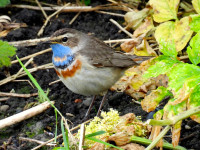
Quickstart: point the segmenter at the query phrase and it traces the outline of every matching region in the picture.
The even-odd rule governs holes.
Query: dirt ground
[[[102,40],[127,38],[124,33],[118,33],[119,29],[108,20],[112,18],[120,23],[124,22],[124,18],[93,12],[86,12],[80,14],[73,24],[69,26],[69,23],[76,13],[62,13],[57,17],[52,18],[50,22],[47,26],[42,37],[46,37],[49,36],[57,30],[66,27],[73,28],[86,33],[90,33]],[[60,82],[50,85],[48,84],[58,79],[54,69],[48,69],[44,70],[39,70],[33,73],[32,74],[44,90],[50,89],[49,96],[50,99],[56,101],[55,106],[74,124],[70,124],[71,128],[83,122],[83,118],[88,108],[87,102],[92,98],[75,94],[67,89],[62,82]],[[40,140],[45,141],[53,137],[50,133],[54,133],[55,125],[55,117],[54,110],[51,108],[43,113],[34,117],[24,121],[1,130],[0,131],[0,147],[5,142],[11,141],[7,148],[9,150],[28,150],[38,145],[30,142],[19,142],[19,137],[27,137]],[[25,28],[21,28],[12,31],[4,38],[1,40],[10,41],[17,41],[37,38],[37,34],[44,22],[44,18],[41,12],[27,9],[5,8],[0,10],[0,15],[7,15],[11,17],[12,21],[25,23],[29,26]],[[118,110],[121,115],[131,112],[142,117],[143,120],[146,120],[147,113],[143,111],[139,105],[132,102],[132,98],[124,93],[109,92],[108,99],[102,110],[106,111],[110,108]],[[200,125],[189,119],[186,119],[183,123],[182,127],[180,145],[185,147],[188,149],[193,149],[197,150],[200,149]],[[0,119],[13,115],[22,111],[26,105],[32,102],[37,102],[36,97],[24,98],[10,97],[6,102],[0,102],[0,107],[6,105],[10,107],[4,112],[0,112]],[[9,92],[13,90],[17,93],[21,93],[25,94],[37,92],[37,88],[32,88],[28,82],[10,82],[0,86],[0,92]],[[18,57],[21,58],[39,51],[49,48],[49,45],[39,44],[36,46],[18,48],[17,53]],[[34,63],[27,67],[28,68],[45,64],[50,63],[52,56],[52,52],[48,52],[34,58]],[[0,80],[6,78],[5,73],[9,71],[11,75],[16,74],[21,67],[18,63],[17,63],[8,68],[0,68]],[[96,103],[90,114],[90,118],[94,117],[96,114],[102,97],[99,96]],[[76,98],[84,101],[85,102],[75,103]],[[96,2],[91,5],[98,5],[100,2]],[[29,79],[26,75],[25,77],[18,79]],[[68,113],[73,114],[73,116],[65,115]],[[169,142],[170,142],[170,138],[166,138]],[[14,56],[12,60],[16,60]],[[24,65],[27,61],[23,61]],[[119,13],[125,13],[124,11]]]

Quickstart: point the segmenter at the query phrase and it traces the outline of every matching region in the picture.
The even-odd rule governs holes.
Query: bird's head
[[[76,53],[79,46],[78,46],[80,38],[79,34],[78,34],[79,32],[73,29],[70,29],[67,28],[56,31],[53,35],[52,35],[50,39],[51,43],[51,47],[53,52],[53,55],[52,60],[54,65],[59,68],[64,68],[68,66],[74,61],[75,57],[75,53]]]

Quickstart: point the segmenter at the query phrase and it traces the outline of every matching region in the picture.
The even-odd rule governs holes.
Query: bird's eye
[[[65,38],[62,38],[62,42],[67,42],[68,38],[67,37],[63,37]]]

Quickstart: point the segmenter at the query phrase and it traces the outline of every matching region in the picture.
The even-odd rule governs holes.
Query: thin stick
[[[77,18],[80,14],[82,12],[78,12],[69,23],[71,25]]]
[[[85,125],[86,124],[82,123],[80,129],[80,137],[79,146],[79,150],[83,150],[82,146],[84,145],[85,133]]]
[[[13,82],[27,82],[32,86],[30,87],[34,88],[33,84],[29,81],[31,80],[13,80]]]
[[[33,46],[38,44],[40,42],[45,42],[50,40],[50,37],[46,37],[44,38],[36,39],[32,39],[19,41],[13,42],[9,42],[9,44],[17,47],[18,47]]]
[[[61,133],[59,136],[58,134],[58,136],[47,141],[42,144],[41,144],[36,147],[30,150],[36,150],[40,148],[48,143],[49,143],[55,140],[56,139],[57,139],[63,136]],[[77,126],[69,130],[71,131],[71,132],[79,128],[80,126],[81,125],[77,125]],[[89,123],[92,119],[85,121],[84,124]]]
[[[19,137],[19,140],[22,141],[34,142],[39,144],[43,144],[44,142],[43,141],[39,141],[39,140],[27,138],[23,137]],[[49,146],[56,146],[56,144],[48,143],[48,144],[45,145]]]
[[[38,0],[35,0],[35,1],[41,10],[45,18],[47,19],[47,15],[43,8],[42,7]]]
[[[121,30],[125,33],[132,38],[133,36],[131,33],[126,30],[119,24],[114,20],[112,19],[109,20],[114,24]]]
[[[49,85],[51,85],[61,81],[59,78],[58,80],[56,80],[52,82],[49,83]]]
[[[12,93],[0,92],[0,96],[4,96],[15,97],[20,97],[27,98],[31,97],[39,95],[37,94],[39,93],[25,94]]]
[[[61,12],[88,12],[100,10],[122,10],[128,12],[126,11],[130,11],[130,8],[121,7],[121,6],[106,5],[103,5],[94,7],[88,6],[72,6],[62,9]],[[9,5],[11,6],[7,6],[10,7],[23,8],[23,9],[25,8],[35,10],[40,10],[40,8],[36,6],[24,5]],[[56,7],[44,7],[42,8],[46,11],[53,11],[58,10],[62,7],[58,6]]]
[[[3,97],[5,98],[0,98],[0,102],[8,101],[7,100],[11,97]]]
[[[120,43],[136,40],[132,38],[133,39],[123,39],[111,40],[107,40],[103,42],[107,43]]]
[[[103,11],[97,11],[95,12],[100,13],[114,16],[123,17],[125,16],[122,14],[115,13]]]
[[[43,65],[33,68],[27,70],[31,73],[34,72],[38,70],[44,69],[48,69],[53,68],[53,64],[51,63]],[[16,75],[13,75],[8,77],[7,78],[0,81],[0,86],[9,82],[15,79],[13,77]],[[27,75],[26,72],[25,73],[24,71],[20,73],[17,78],[22,77],[26,75]]]
[[[43,54],[47,52],[50,52],[51,50],[51,48],[47,48],[49,49],[46,49],[42,51],[32,54],[22,58],[20,58],[21,61],[26,60],[33,57]],[[15,60],[10,63],[12,64],[18,63],[18,60]]]
[[[43,103],[34,107],[19,113],[14,115],[1,120],[0,121],[0,129],[7,127],[14,124],[18,123],[22,121],[30,118],[45,111],[47,109],[51,107],[50,103],[46,101],[46,102]],[[53,100],[52,103],[54,103]]]
[[[39,36],[43,34],[44,29],[48,23],[51,18],[57,14],[64,8],[70,5],[70,3],[68,3],[66,4],[58,10],[49,16],[47,18],[44,24],[41,28],[37,35]]]

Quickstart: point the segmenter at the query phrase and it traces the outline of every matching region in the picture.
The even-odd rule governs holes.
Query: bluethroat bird
[[[86,96],[92,95],[94,96],[91,104],[86,115],[87,116],[91,109],[95,99],[95,95],[99,95],[105,93],[111,86],[115,84],[123,74],[125,70],[134,65],[140,64],[141,62],[150,58],[149,56],[141,56],[127,55],[119,51],[116,51],[98,39],[73,29],[68,28],[64,28],[57,31],[51,36],[52,42],[51,46],[53,53],[52,61],[55,68],[57,74],[66,87],[75,93],[80,94]],[[104,96],[97,115],[99,115],[102,106],[106,98],[105,94]]]

